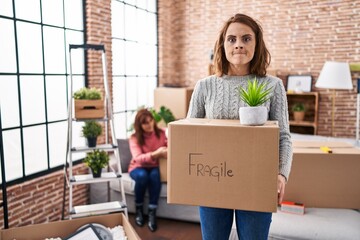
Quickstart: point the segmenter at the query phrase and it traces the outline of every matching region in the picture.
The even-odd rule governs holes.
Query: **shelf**
[[[72,217],[82,217],[94,215],[111,213],[124,211],[126,208],[126,204],[123,203],[118,201],[113,201],[115,202],[110,202],[102,203],[87,205],[76,206],[72,209],[70,213]]]
[[[110,119],[106,118],[96,118],[82,119],[72,118],[72,120],[78,122],[93,121],[99,121],[106,122]]]
[[[114,151],[117,147],[117,145],[107,144],[99,145],[99,144],[95,146],[97,147],[89,147],[85,146],[81,147],[75,147],[71,148],[71,152],[90,152],[97,149],[107,151]]]
[[[84,184],[102,182],[106,182],[114,180],[121,178],[121,174],[113,172],[102,172],[101,177],[99,178],[93,178],[92,174],[80,175],[73,176],[73,177],[74,178],[70,179],[70,184],[76,185],[79,184]]]
[[[309,121],[289,121],[290,125],[294,126],[298,126],[311,127],[316,127],[316,123]]]

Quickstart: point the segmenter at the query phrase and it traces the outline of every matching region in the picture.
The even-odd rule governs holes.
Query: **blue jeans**
[[[234,210],[230,209],[225,209],[205,207],[199,207],[202,236],[203,240],[228,240],[231,231],[233,220]],[[272,213],[237,210],[235,210],[236,223],[237,233],[240,240],[267,240],[271,221],[272,217]]]
[[[135,201],[136,205],[142,205],[144,202],[144,198],[147,187],[149,190],[149,204],[153,209],[157,206],[159,198],[161,187],[160,174],[158,166],[153,168],[137,168],[131,171],[130,174],[131,178],[135,181]]]

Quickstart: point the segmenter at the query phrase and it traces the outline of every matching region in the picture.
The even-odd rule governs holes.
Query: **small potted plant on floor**
[[[75,104],[75,118],[78,119],[82,119],[103,118],[104,116],[104,102],[102,99],[102,94],[100,90],[95,88],[88,88],[84,87],[75,92],[74,92],[73,96]]]
[[[240,107],[239,112],[240,119],[240,123],[246,125],[263,125],[267,120],[268,113],[267,112],[267,108],[264,106],[260,106],[263,104],[270,98],[271,88],[267,88],[268,83],[264,82],[260,84],[256,78],[253,80],[248,80],[248,84],[246,89],[239,85],[238,89],[239,98],[243,101],[249,106],[245,107]]]
[[[102,151],[96,149],[89,153],[87,153],[87,154],[83,162],[84,162],[86,166],[88,166],[91,170],[94,178],[96,178],[101,177],[102,169],[108,165],[109,161],[109,156],[106,152],[102,150]]]
[[[295,121],[303,121],[305,116],[305,107],[303,103],[301,102],[297,102],[299,103],[295,103],[292,107],[293,115]]]
[[[97,122],[93,120],[89,120],[91,121],[86,121],[84,126],[82,128],[82,135],[87,139],[87,143],[88,147],[95,147],[97,142],[97,138],[102,132],[102,126]]]

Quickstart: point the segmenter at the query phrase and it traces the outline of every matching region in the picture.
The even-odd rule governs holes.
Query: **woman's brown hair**
[[[157,137],[158,138],[160,138],[160,131],[161,131],[158,127],[151,112],[149,110],[145,109],[140,109],[137,113],[135,117],[134,125],[135,133],[133,134],[136,138],[138,142],[139,145],[142,146],[145,144],[144,136],[144,132],[141,126],[142,124],[146,123],[147,119],[150,118],[154,121],[154,130]]]
[[[228,73],[229,67],[229,63],[226,58],[224,47],[224,42],[226,37],[226,33],[228,28],[231,23],[241,23],[246,25],[250,27],[255,34],[256,40],[255,53],[253,58],[250,63],[250,74],[254,74],[262,77],[266,75],[266,69],[269,65],[271,60],[271,56],[265,44],[263,37],[263,31],[261,27],[255,20],[248,16],[243,14],[237,14],[230,18],[224,25],[220,32],[217,40],[214,47],[214,71],[217,76],[221,76]]]

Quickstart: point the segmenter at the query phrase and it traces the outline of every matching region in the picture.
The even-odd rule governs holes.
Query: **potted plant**
[[[88,147],[95,147],[97,142],[97,138],[102,132],[102,126],[97,122],[93,120],[89,121],[86,121],[84,126],[82,128],[82,135],[87,139],[87,143]]]
[[[305,105],[301,102],[297,102],[299,103],[295,103],[292,107],[293,115],[295,121],[303,121],[305,116]]]
[[[109,162],[109,156],[106,151],[96,149],[91,152],[87,153],[87,154],[83,161],[87,167],[88,166],[91,170],[94,178],[96,178],[101,177],[102,169],[103,168],[107,166]]]
[[[103,118],[104,116],[104,102],[102,99],[102,94],[100,90],[95,88],[88,88],[84,87],[75,92],[74,92],[73,96],[75,104],[75,118],[80,119]]]
[[[240,107],[239,112],[240,119],[240,123],[246,125],[262,125],[266,122],[268,114],[266,106],[260,106],[263,104],[270,98],[271,88],[267,88],[268,83],[264,82],[259,84],[256,78],[252,80],[248,80],[247,90],[240,85],[237,90],[238,90],[239,98],[243,101],[249,106],[245,107]]]

